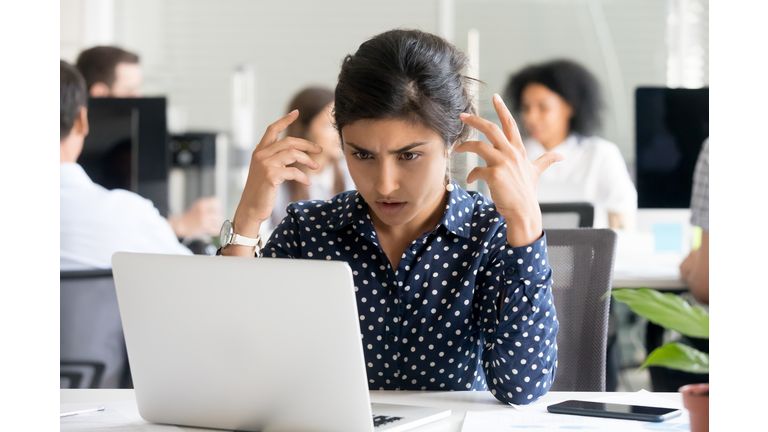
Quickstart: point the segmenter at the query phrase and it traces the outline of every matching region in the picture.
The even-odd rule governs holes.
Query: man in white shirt
[[[84,139],[88,132],[86,101],[88,96],[85,81],[76,68],[61,60],[60,69],[60,271],[66,271],[111,268],[111,255],[118,251],[190,255],[191,251],[180,244],[171,227],[149,200],[131,192],[118,189],[110,191],[94,183],[76,162],[82,150]]]
[[[88,94],[92,98],[112,97],[117,98],[127,98],[142,97],[142,72],[138,55],[114,46],[96,46],[80,53],[75,65],[85,80]],[[222,223],[224,219],[220,201],[215,197],[204,197],[196,200],[183,214],[170,216],[167,220],[178,238],[190,238],[204,236],[218,235]]]

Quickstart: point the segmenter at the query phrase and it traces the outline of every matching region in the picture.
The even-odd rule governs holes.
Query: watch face
[[[232,228],[230,220],[225,220],[222,226],[220,233],[220,237],[219,241],[222,248],[228,245],[231,239],[232,235]]]

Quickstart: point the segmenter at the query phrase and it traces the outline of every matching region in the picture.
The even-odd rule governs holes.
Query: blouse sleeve
[[[545,234],[539,240],[526,246],[512,248],[506,241],[506,223],[495,237],[491,247],[486,246],[491,252],[485,269],[479,268],[477,282],[479,286],[475,299],[475,304],[485,342],[481,360],[486,377],[486,381],[493,395],[502,402],[512,404],[527,404],[535,401],[546,393],[553,383],[557,365],[557,349],[556,336],[559,328],[551,290],[552,269],[549,267]]]

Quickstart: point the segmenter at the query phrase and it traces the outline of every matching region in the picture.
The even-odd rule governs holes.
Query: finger
[[[500,162],[503,157],[498,150],[486,142],[482,141],[466,141],[454,147],[454,151],[458,153],[471,152],[478,154],[488,164],[495,164]]]
[[[484,133],[496,150],[501,150],[510,147],[506,137],[500,127],[494,123],[480,117],[464,113],[460,113],[460,117],[464,123],[475,128],[479,131]]]
[[[293,110],[285,116],[268,126],[259,144],[263,148],[265,148],[277,141],[281,133],[292,123],[298,118],[298,110]]]
[[[543,155],[534,161],[533,164],[537,171],[539,176],[554,163],[564,160],[565,158],[562,154],[555,152],[548,152]]]
[[[281,140],[280,140],[274,145],[268,147],[262,150],[262,157],[266,159],[269,158],[282,151],[293,148],[303,152],[318,154],[324,151],[322,147],[313,143],[310,141],[298,138],[291,137],[287,137]]]
[[[265,161],[269,166],[284,167],[297,162],[305,165],[312,169],[318,169],[320,165],[305,153],[296,149],[287,149],[280,152]]]
[[[467,184],[471,184],[478,180],[483,180],[488,181],[489,167],[475,167],[468,175],[466,181]]]
[[[518,126],[507,106],[498,94],[494,94],[493,99],[494,107],[499,117],[502,127],[503,132],[509,143],[514,147],[524,152],[525,150]]]
[[[280,184],[287,180],[294,180],[307,186],[312,185],[307,175],[303,172],[297,168],[293,167],[283,167],[275,169],[276,180],[276,184]]]

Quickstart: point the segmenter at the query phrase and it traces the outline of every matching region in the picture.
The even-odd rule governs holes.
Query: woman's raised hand
[[[536,188],[540,175],[553,163],[565,159],[560,153],[546,153],[533,162],[529,161],[516,123],[500,96],[494,95],[493,104],[501,122],[502,128],[491,122],[480,117],[462,113],[461,118],[464,123],[484,133],[493,145],[480,141],[467,141],[455,147],[457,152],[474,152],[485,160],[487,167],[475,167],[467,177],[468,185],[479,179],[485,180],[488,185],[497,210],[507,221],[507,242],[515,248],[532,243],[542,236],[542,217],[536,194]]]
[[[309,186],[310,182],[306,174],[297,168],[287,166],[297,162],[305,165],[312,169],[316,169],[320,167],[307,153],[321,153],[323,148],[303,139],[288,137],[278,140],[280,133],[298,118],[298,110],[294,110],[268,127],[263,137],[253,152],[246,183],[233,220],[234,232],[245,237],[256,238],[261,224],[270,218],[273,209],[280,184],[287,180],[294,180]]]

